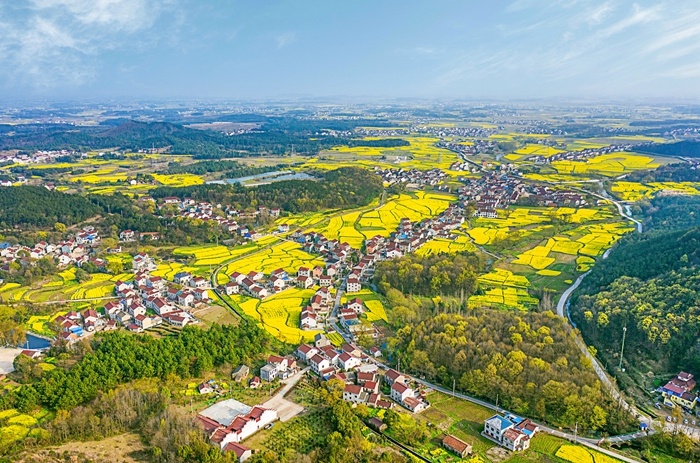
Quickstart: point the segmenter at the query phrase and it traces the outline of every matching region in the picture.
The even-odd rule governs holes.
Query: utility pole
[[[574,443],[577,443],[577,423],[576,421],[575,426],[574,439]]]
[[[626,334],[626,330],[627,330],[626,326],[624,327],[623,328],[623,333],[622,344],[621,348],[619,365],[618,369],[621,371],[625,371],[622,368],[624,349]]]
[[[496,409],[497,413],[499,411],[498,404],[499,399],[499,395],[497,393],[496,402]]]
[[[453,379],[453,392],[452,390],[453,399],[455,396],[455,389],[456,381],[454,377]]]

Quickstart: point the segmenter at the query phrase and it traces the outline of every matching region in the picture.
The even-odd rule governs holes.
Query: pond
[[[27,342],[20,347],[25,349],[29,349],[36,350],[49,348],[51,344],[49,340],[43,338],[32,334],[27,332],[26,337]]]
[[[253,186],[288,180],[307,180],[314,179],[314,177],[304,172],[296,172],[289,170],[277,171],[264,173],[250,176],[212,181],[206,182],[210,184],[232,184],[239,183],[248,186]]]

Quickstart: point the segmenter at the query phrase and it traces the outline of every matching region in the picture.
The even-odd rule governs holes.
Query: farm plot
[[[288,242],[282,242],[269,248],[244,257],[228,265],[225,269],[225,274],[230,275],[235,272],[246,273],[254,270],[267,274],[281,267],[289,273],[295,273],[302,266],[313,267],[317,265],[324,266],[324,260],[323,259],[303,251],[298,243]]]
[[[659,193],[678,195],[700,195],[700,183],[694,182],[662,182],[640,183],[634,182],[618,181],[612,185],[611,190],[616,196],[625,201],[638,201],[644,199],[649,199]]]
[[[652,157],[643,155],[622,152],[606,154],[591,158],[586,161],[572,161],[564,160],[552,162],[552,166],[560,174],[596,174],[604,176],[611,177],[638,170],[649,169],[653,169],[660,166]]]
[[[153,173],[155,174],[151,174],[155,180],[163,185],[170,186],[179,187],[183,187],[196,185],[203,184],[204,182],[203,178],[200,176],[192,174],[172,174],[174,175],[157,174]]]
[[[421,170],[426,170],[434,168],[444,169],[448,175],[458,176],[459,172],[449,170],[450,165],[460,159],[456,153],[434,146],[440,139],[432,137],[403,137],[411,145],[399,147],[350,147],[346,146],[336,147],[323,152],[321,156],[306,163],[304,167],[310,167],[332,169],[345,165],[363,165],[369,168],[377,166],[385,168],[415,168]],[[369,140],[377,140],[381,137],[368,137]]]
[[[322,332],[321,330],[301,330],[299,327],[301,310],[315,292],[314,288],[305,290],[295,288],[291,288],[262,300],[239,296],[231,299],[238,304],[245,314],[255,319],[262,327],[276,338],[289,343],[302,343],[312,341],[315,335]]]
[[[580,227],[566,234],[581,234],[582,236],[575,240],[584,245],[577,253],[588,256],[595,257],[601,254],[610,247],[624,234],[635,230],[625,224],[617,223],[609,223],[607,224],[599,224]]]
[[[345,303],[351,299],[358,298],[362,300],[367,310],[365,313],[368,321],[372,322],[380,320],[388,321],[387,315],[385,309],[382,299],[379,295],[368,289],[362,289],[359,293],[354,293],[350,296],[344,295],[341,298],[341,303]]]
[[[127,180],[127,173],[118,173],[116,167],[109,167],[106,168],[95,170],[89,173],[78,175],[71,178],[70,181],[76,183],[96,184],[103,183],[113,183],[122,182]]]
[[[464,235],[459,235],[454,240],[442,238],[437,238],[429,241],[418,249],[416,250],[415,254],[419,256],[426,256],[443,253],[447,253],[451,254],[466,251],[475,251],[476,248],[469,238]]]
[[[477,307],[486,306],[499,307],[516,308],[521,310],[525,310],[538,304],[538,299],[531,297],[526,290],[512,287],[503,287],[499,288],[493,288],[485,290],[485,294],[471,296],[468,301],[469,307]]]
[[[506,159],[513,161],[517,161],[529,158],[529,157],[536,156],[550,157],[556,154],[564,152],[564,150],[559,149],[549,146],[537,144],[528,144],[518,149],[512,154],[505,156]]]
[[[620,463],[620,460],[608,456],[602,453],[581,446],[575,445],[565,444],[558,449],[555,456],[569,462],[576,463]]]
[[[414,222],[438,215],[444,211],[456,197],[450,195],[419,191],[412,195],[405,194],[391,199],[381,206],[360,212],[356,211],[337,216],[331,217],[326,225],[314,228],[311,230],[321,233],[329,239],[336,239],[342,242],[346,242],[356,248],[360,248],[365,240],[374,236],[379,235],[386,237],[396,229],[403,218],[407,218]]]

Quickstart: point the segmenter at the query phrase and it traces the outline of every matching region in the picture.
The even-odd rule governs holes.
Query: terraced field
[[[44,284],[35,286],[21,286],[14,284],[7,284],[0,287],[0,301],[27,302],[41,303],[41,302],[98,298],[112,295],[115,281],[129,277],[129,274],[112,275],[104,274],[93,274],[90,280],[79,283],[75,280],[75,270],[71,269],[60,273]]]
[[[235,272],[246,273],[255,270],[267,274],[281,267],[290,273],[295,273],[300,266],[313,267],[317,265],[324,266],[324,260],[318,257],[303,251],[298,243],[285,241],[271,247],[242,258],[228,265],[223,271],[226,275],[230,275]]]
[[[215,266],[239,256],[253,251],[267,244],[267,242],[253,242],[232,248],[229,248],[225,246],[205,245],[191,246],[175,248],[173,251],[173,255],[194,256],[193,266]]]
[[[346,242],[355,248],[360,248],[365,240],[376,235],[387,236],[396,229],[403,218],[407,218],[415,222],[438,215],[446,209],[455,198],[451,195],[419,191],[412,195],[404,195],[394,198],[382,205],[360,212],[356,211],[333,217],[324,225],[311,228],[311,230],[321,233],[329,239],[336,239],[342,242]],[[281,224],[287,219],[280,219]]]
[[[594,157],[585,161],[552,161],[551,166],[560,174],[591,174],[612,177],[637,170],[652,169],[659,167],[660,163],[656,162],[653,157],[637,154],[621,152],[606,154]]]

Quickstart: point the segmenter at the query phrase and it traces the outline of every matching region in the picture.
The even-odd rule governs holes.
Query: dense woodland
[[[100,208],[82,196],[76,195],[69,195],[54,191],[50,191],[45,188],[36,186],[21,186],[10,188],[2,188],[0,196],[0,229],[32,227],[47,227],[52,228],[57,221],[70,226],[81,222],[102,212]]]
[[[229,185],[200,185],[180,188],[172,187],[163,187],[155,189],[151,194],[155,198],[174,196],[180,198],[191,198],[215,204],[219,203],[233,206],[240,210],[244,210],[264,205],[269,208],[278,207],[289,213],[316,211],[326,209],[349,208],[367,205],[379,196],[383,190],[382,179],[367,169],[348,167],[321,173],[320,181],[300,180],[282,181],[254,187],[245,187],[237,184]]]
[[[40,405],[55,410],[68,410],[91,401],[100,393],[137,379],[154,377],[164,379],[173,374],[183,378],[198,376],[222,364],[236,365],[250,362],[266,352],[272,340],[254,324],[245,324],[238,326],[226,326],[214,325],[208,330],[191,327],[184,328],[179,336],[156,339],[148,335],[137,336],[119,331],[106,334],[91,344],[81,346],[87,353],[70,369],[59,368],[45,372],[37,372],[39,377],[32,382],[0,398],[0,406],[4,409],[13,407],[25,411],[29,411]]]
[[[650,231],[656,230],[661,231],[669,231],[694,227],[700,227],[700,196],[658,196],[651,201],[640,204],[644,217],[643,221],[645,230]]]
[[[575,342],[575,337],[564,320],[549,312],[524,314],[487,309],[480,309],[472,315],[442,314],[405,327],[399,330],[391,348],[401,360],[402,368],[450,387],[455,379],[458,390],[494,402],[498,399],[500,405],[515,412],[543,420],[554,425],[572,427],[577,423],[580,429],[620,433],[633,426],[629,416],[614,403],[604,391],[590,363],[581,353]]]
[[[696,141],[687,140],[674,143],[655,144],[644,147],[643,152],[652,154],[673,156],[686,157],[700,157],[700,142]]]
[[[382,293],[386,294],[392,287],[402,292],[423,296],[434,296],[438,295],[458,297],[463,302],[477,290],[478,271],[482,268],[482,264],[476,254],[468,252],[454,255],[442,254],[423,257],[411,253],[399,259],[381,262],[377,266],[375,276],[375,282]]]
[[[598,347],[602,354],[610,358],[618,352],[621,346],[621,327],[626,326],[627,361],[633,364],[639,359],[651,359],[657,361],[669,371],[676,369],[700,370],[700,228],[667,232],[650,232],[646,234],[629,236],[622,240],[606,260],[599,263],[584,282],[578,296],[574,301],[572,314],[587,341]]]
[[[642,170],[629,173],[626,178],[626,181],[647,183],[654,182],[696,182],[700,181],[700,169],[691,169],[687,163],[677,163],[662,166],[654,170]]]

